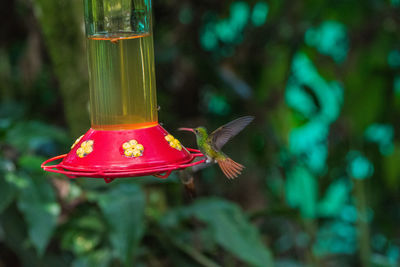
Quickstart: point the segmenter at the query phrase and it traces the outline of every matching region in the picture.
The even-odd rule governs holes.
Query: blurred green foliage
[[[283,266],[398,266],[400,262],[399,210],[400,142],[398,119],[400,115],[400,82],[399,1],[320,1],[236,0],[222,1],[162,0],[154,2],[156,67],[160,120],[172,134],[177,127],[203,125],[213,129],[234,118],[249,114],[257,116],[255,122],[225,147],[225,152],[248,167],[236,181],[228,182],[217,167],[210,167],[194,175],[199,197],[192,199],[186,194],[176,172],[165,181],[150,177],[117,180],[108,185],[99,179],[71,179],[43,172],[39,166],[46,158],[67,152],[74,139],[89,128],[87,109],[88,95],[82,20],[82,2],[77,0],[5,1],[1,10],[0,45],[0,266]],[[186,146],[195,146],[193,136],[175,134]]]

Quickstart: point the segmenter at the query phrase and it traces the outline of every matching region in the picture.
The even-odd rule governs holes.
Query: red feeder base
[[[199,150],[191,149],[187,149],[181,145],[179,141],[172,136],[164,129],[159,125],[151,127],[132,130],[126,130],[108,131],[91,129],[76,142],[68,154],[55,157],[48,160],[42,164],[42,168],[46,171],[64,174],[70,178],[84,177],[99,178],[103,178],[108,183],[117,178],[153,175],[160,178],[166,178],[170,175],[172,171],[187,168],[205,162],[205,159],[195,162],[191,162],[197,157],[203,157]],[[62,160],[59,164],[46,166],[47,164],[57,160]]]

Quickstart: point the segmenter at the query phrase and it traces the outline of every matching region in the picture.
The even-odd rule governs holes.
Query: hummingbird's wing
[[[220,150],[229,140],[235,136],[241,131],[250,123],[254,120],[254,116],[245,116],[239,118],[224,125],[215,130],[214,132],[210,134],[209,139],[216,150]]]

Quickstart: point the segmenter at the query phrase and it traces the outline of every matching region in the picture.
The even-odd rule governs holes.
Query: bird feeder
[[[203,161],[192,162],[197,157],[203,156],[198,150],[185,148],[180,142],[166,131],[158,122],[158,111],[156,99],[156,92],[151,7],[151,0],[85,0],[85,21],[89,74],[91,129],[75,141],[68,154],[55,157],[44,162],[41,167],[47,171],[65,174],[70,178],[83,177],[104,178],[106,182],[111,182],[114,178],[153,175],[165,179],[174,170],[181,169],[202,163]],[[56,160],[58,164],[48,165]]]

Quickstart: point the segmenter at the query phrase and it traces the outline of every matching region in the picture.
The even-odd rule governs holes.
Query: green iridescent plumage
[[[191,131],[195,133],[196,137],[197,144],[200,151],[206,156],[209,163],[214,162],[218,163],[221,169],[227,177],[231,179],[236,177],[240,174],[244,167],[230,159],[227,155],[222,152],[221,149],[230,139],[236,135],[241,131],[252,121],[253,121],[254,117],[250,116],[246,116],[237,119],[229,123],[222,126],[213,132],[209,136],[205,127],[198,127],[194,129],[188,128],[180,128],[179,130]]]
[[[200,151],[205,155],[213,159],[221,159],[226,158],[226,156],[223,152],[215,150],[213,147],[212,142],[209,138],[206,128],[202,127],[199,127],[194,129],[196,134],[196,137],[197,145]]]

